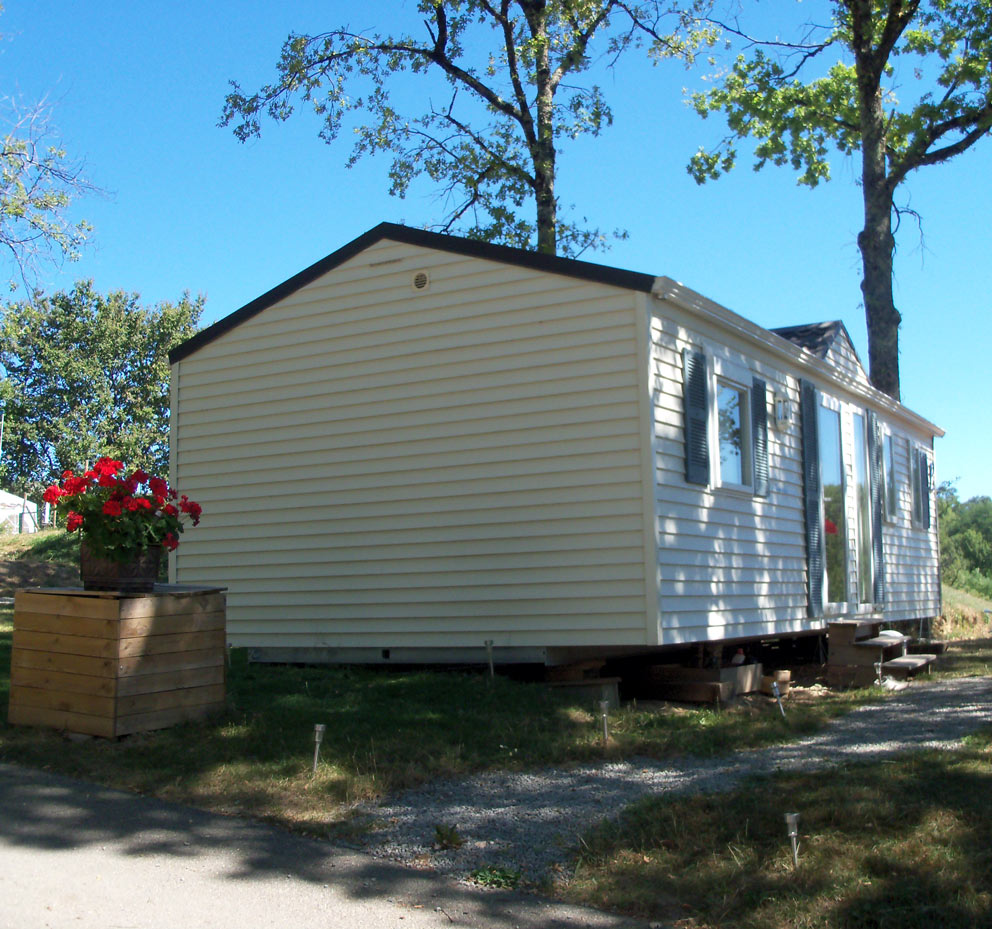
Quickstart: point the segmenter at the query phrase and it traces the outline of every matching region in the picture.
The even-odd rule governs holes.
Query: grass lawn
[[[226,713],[216,719],[121,739],[68,741],[58,733],[6,725],[13,611],[0,609],[0,759],[223,812],[262,818],[314,836],[348,837],[350,805],[437,778],[625,757],[707,756],[787,741],[817,730],[839,714],[884,695],[874,690],[793,689],[783,721],[773,700],[754,695],[723,711],[672,705],[628,705],[611,716],[611,742],[603,747],[599,722],[590,707],[553,689],[473,672],[249,665],[244,651],[232,650]],[[974,916],[988,905],[988,815],[981,806],[992,783],[989,742],[977,740],[964,755],[940,755],[921,767],[919,759],[760,783],[729,796],[640,804],[618,824],[593,831],[567,895],[600,906],[682,921],[687,926],[913,926],[902,909],[909,888],[919,886],[926,901],[947,892],[944,917],[929,911],[932,923]],[[941,675],[987,674],[992,666],[992,641],[980,602],[951,601],[950,617],[937,634],[971,636],[942,659]],[[74,558],[62,533],[7,553],[8,564],[38,563],[37,552],[49,551],[54,562]],[[784,840],[784,803],[803,814],[803,866],[795,875]],[[327,724],[318,773],[312,777],[314,723]],[[879,901],[894,893],[890,921]],[[906,809],[905,826],[894,812]]]
[[[599,826],[587,835],[573,880],[562,892],[568,899],[693,929],[728,927],[739,929],[961,929],[992,926],[992,806],[988,801],[992,780],[992,731],[971,738],[963,751],[917,753],[881,763],[848,766],[825,773],[791,774],[756,780],[733,793],[668,800],[652,799],[629,808],[620,821]],[[795,870],[783,813],[800,812],[799,868]]]

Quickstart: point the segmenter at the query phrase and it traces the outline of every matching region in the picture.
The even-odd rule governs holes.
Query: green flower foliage
[[[184,295],[176,304],[164,302],[153,307],[140,305],[139,295],[116,291],[105,296],[94,292],[92,282],[78,282],[71,291],[8,304],[0,316],[0,362],[7,376],[0,383],[0,399],[5,409],[0,478],[5,486],[34,493],[59,479],[64,470],[81,471],[103,453],[124,461],[142,461],[155,472],[168,470],[169,350],[196,332],[204,301]]]

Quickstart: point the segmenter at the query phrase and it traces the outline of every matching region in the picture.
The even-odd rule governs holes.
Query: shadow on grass
[[[686,902],[682,914],[700,924],[765,929],[789,925],[830,929],[903,929],[984,927],[992,924],[992,814],[988,800],[992,781],[992,734],[988,729],[960,751],[914,753],[879,763],[851,765],[822,774],[799,773],[754,779],[732,793],[670,800],[650,799],[630,808],[619,822],[605,824],[587,835],[571,898],[654,919],[670,913],[672,899]],[[800,812],[800,867],[794,870],[783,815],[786,810]]]

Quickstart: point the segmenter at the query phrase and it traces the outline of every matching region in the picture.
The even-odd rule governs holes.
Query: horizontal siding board
[[[432,619],[445,617],[461,621],[484,619],[491,624],[505,626],[507,620],[522,620],[513,630],[526,629],[539,617],[566,616],[578,627],[594,624],[604,632],[608,641],[610,630],[624,626],[623,616],[636,616],[638,626],[643,629],[643,597],[608,598],[557,598],[553,600],[499,600],[475,601],[469,611],[459,602],[451,602],[440,599],[431,602],[363,604],[360,610],[347,603],[326,603],[321,597],[303,597],[290,594],[279,598],[277,607],[248,594],[232,593],[229,602],[229,612],[236,610],[240,621],[253,618],[272,622],[274,630],[285,619],[301,619],[320,623],[323,635],[334,635],[333,621],[337,619],[385,620],[389,622],[401,619]]]
[[[232,645],[240,647],[311,647],[344,648],[378,648],[377,642],[387,642],[390,648],[428,648],[434,650],[474,647],[481,651],[487,639],[494,641],[496,647],[529,647],[538,649],[546,647],[573,647],[638,646],[644,643],[643,614],[638,614],[638,625],[627,628],[604,627],[599,617],[586,617],[590,627],[558,629],[535,626],[531,620],[527,628],[504,631],[497,625],[485,631],[424,631],[402,632],[393,630],[372,635],[364,631],[336,634],[332,636],[317,636],[312,632],[297,634],[236,634],[232,636]]]

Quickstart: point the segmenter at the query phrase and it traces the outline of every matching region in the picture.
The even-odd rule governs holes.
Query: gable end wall
[[[228,585],[228,627],[232,644],[260,647],[481,647],[488,638],[500,647],[646,644],[642,444],[638,405],[637,294],[627,290],[384,240],[184,358],[176,366],[174,480],[205,508],[201,527],[185,536],[174,566],[178,582]],[[427,293],[414,293],[410,277],[422,269],[432,278]]]

